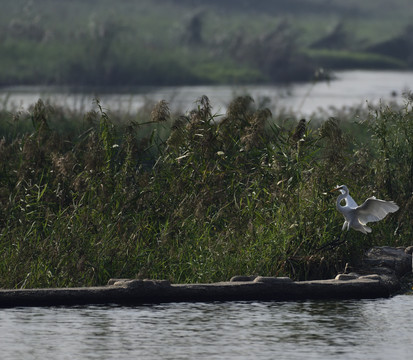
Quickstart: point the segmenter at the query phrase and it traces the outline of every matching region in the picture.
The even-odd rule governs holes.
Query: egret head
[[[340,191],[342,194],[349,193],[349,191],[346,185],[337,185],[335,188],[330,191],[331,192]]]

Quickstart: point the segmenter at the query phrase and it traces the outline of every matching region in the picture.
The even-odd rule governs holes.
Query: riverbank
[[[402,289],[401,279],[404,275],[412,273],[412,258],[413,246],[404,249],[400,248],[381,247],[373,248],[366,253],[362,266],[355,272],[337,275],[335,279],[327,280],[299,281],[295,282],[286,277],[258,277],[238,276],[234,277],[228,282],[224,282],[208,284],[171,284],[167,281],[148,280],[111,279],[106,287],[51,289],[0,290],[0,307],[45,306],[62,306],[109,304],[130,305],[151,304],[173,302],[247,301],[276,301],[322,299],[371,299],[391,296]]]

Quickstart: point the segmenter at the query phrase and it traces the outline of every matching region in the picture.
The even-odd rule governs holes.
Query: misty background
[[[344,2],[339,0],[208,0],[138,0],[85,0],[56,1],[52,0],[11,0],[2,2],[0,16],[0,86],[28,85],[111,86],[222,84],[273,84],[328,79],[334,71],[346,69],[404,70],[413,68],[413,41],[411,36],[413,12],[410,0],[348,0]]]

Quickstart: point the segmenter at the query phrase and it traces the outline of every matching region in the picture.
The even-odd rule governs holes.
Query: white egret
[[[399,209],[399,206],[392,201],[388,201],[377,199],[374,196],[367,199],[360,207],[349,194],[348,186],[341,185],[330,191],[340,191],[341,193],[337,199],[336,206],[338,211],[344,216],[345,220],[342,228],[343,232],[345,229],[349,230],[350,227],[365,234],[369,233],[373,230],[367,226],[367,222],[375,222],[381,220],[387,216],[387,214],[395,212]],[[341,205],[341,200],[345,200],[345,206]]]

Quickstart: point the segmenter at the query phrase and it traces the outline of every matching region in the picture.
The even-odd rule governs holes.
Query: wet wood
[[[314,299],[366,299],[388,297],[400,290],[401,286],[400,278],[405,274],[412,271],[412,255],[401,249],[383,247],[371,249],[366,255],[366,260],[359,273],[341,274],[334,279],[309,281],[293,281],[289,278],[263,277],[233,277],[232,281],[208,284],[171,284],[167,281],[118,279],[111,279],[107,286],[98,287],[74,288],[33,289],[0,290],[0,307],[37,306],[66,306],[98,304],[136,305],[175,302],[247,301],[284,301]]]

